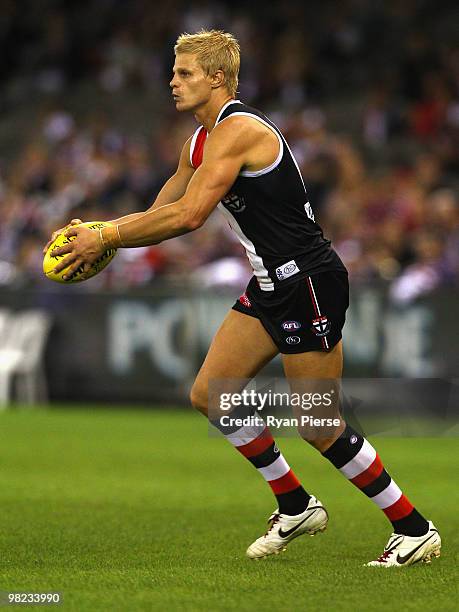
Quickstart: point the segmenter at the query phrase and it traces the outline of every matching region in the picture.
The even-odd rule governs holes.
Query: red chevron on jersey
[[[204,145],[207,137],[207,132],[202,125],[194,134],[190,146],[190,157],[192,166],[196,169],[200,166],[202,162]]]

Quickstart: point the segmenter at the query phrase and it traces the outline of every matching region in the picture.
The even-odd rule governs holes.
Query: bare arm
[[[242,167],[249,163],[254,149],[259,143],[259,127],[238,118],[223,122],[213,130],[207,140],[202,164],[195,172],[189,183],[184,195],[174,202],[151,209],[135,219],[116,228],[104,228],[103,233],[104,243],[113,246],[135,247],[155,244],[167,239],[193,231],[202,225],[221,199],[225,196],[236,179]]]
[[[55,272],[59,272],[68,266],[67,278],[71,276],[82,264],[87,271],[93,262],[108,248],[148,246],[190,232],[201,226],[220,201],[228,192],[235,181],[241,169],[258,170],[267,166],[275,159],[279,148],[279,141],[272,131],[254,120],[237,117],[230,117],[213,129],[207,140],[202,164],[193,174],[183,195],[173,202],[153,207],[133,220],[103,228],[98,232],[82,227],[71,228],[64,234],[68,237],[76,237],[67,244],[54,250],[55,255],[69,255],[56,265]]]
[[[190,162],[190,150],[191,136],[183,146],[178,166],[176,171],[173,176],[169,178],[163,186],[155,200],[148,210],[149,211],[157,207],[179,200],[185,193],[189,182],[195,171]],[[82,224],[82,219],[72,219],[69,225],[59,228],[53,232],[50,239],[42,250],[44,255],[56,237],[71,226]],[[138,219],[144,215],[146,211],[141,211],[126,215],[122,217],[109,221],[115,225],[120,225]]]

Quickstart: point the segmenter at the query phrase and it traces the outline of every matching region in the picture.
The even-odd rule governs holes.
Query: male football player
[[[201,227],[213,210],[218,207],[244,247],[254,273],[245,293],[230,310],[214,338],[191,392],[192,405],[206,415],[209,407],[209,381],[217,379],[252,379],[276,354],[281,353],[286,378],[296,384],[303,380],[337,380],[341,377],[343,361],[341,334],[348,302],[348,283],[346,269],[315,221],[301,173],[289,147],[279,129],[264,114],[236,99],[240,59],[238,43],[232,35],[219,31],[202,31],[196,34],[179,36],[175,48],[175,60],[171,82],[172,96],[178,112],[192,112],[200,127],[183,146],[177,171],[165,184],[150,209],[114,220],[113,225],[98,232],[82,227],[69,228],[66,235],[75,237],[70,244],[55,250],[55,254],[68,254],[55,269],[59,271],[70,265],[69,278],[81,265],[86,270],[109,247],[126,248],[157,244]],[[348,479],[382,509],[393,526],[393,532],[383,554],[366,565],[385,567],[408,565],[440,554],[441,539],[436,528],[417,511],[386,471],[373,446],[339,417],[339,425],[325,435],[301,434]],[[291,540],[302,534],[314,534],[327,528],[328,515],[322,503],[304,489],[279,450],[267,427],[254,425],[224,429],[226,437],[255,467],[269,484],[277,500],[278,507],[271,516],[269,530],[249,546],[246,554],[251,558],[260,558],[281,552]]]

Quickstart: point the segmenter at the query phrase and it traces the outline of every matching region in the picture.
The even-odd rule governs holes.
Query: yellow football
[[[109,249],[97,260],[93,263],[86,277],[82,278],[83,267],[81,266],[69,280],[62,279],[69,267],[65,268],[57,274],[53,271],[59,261],[60,261],[68,255],[52,256],[51,254],[54,249],[69,243],[75,237],[67,237],[61,232],[49,247],[44,257],[43,264],[43,270],[47,278],[56,282],[68,284],[82,281],[94,276],[104,269],[111,261],[116,253],[116,249]],[[101,228],[112,225],[108,222],[86,222],[81,225],[97,231]],[[72,227],[78,227],[76,224]],[[71,227],[67,226],[66,230]]]

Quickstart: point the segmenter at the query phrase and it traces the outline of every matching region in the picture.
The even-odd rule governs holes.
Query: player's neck
[[[213,100],[211,100],[201,108],[194,113],[195,118],[199,123],[203,125],[207,132],[211,132],[215,125],[216,120],[221,110],[225,104],[234,99],[234,97],[228,94],[225,94]]]

